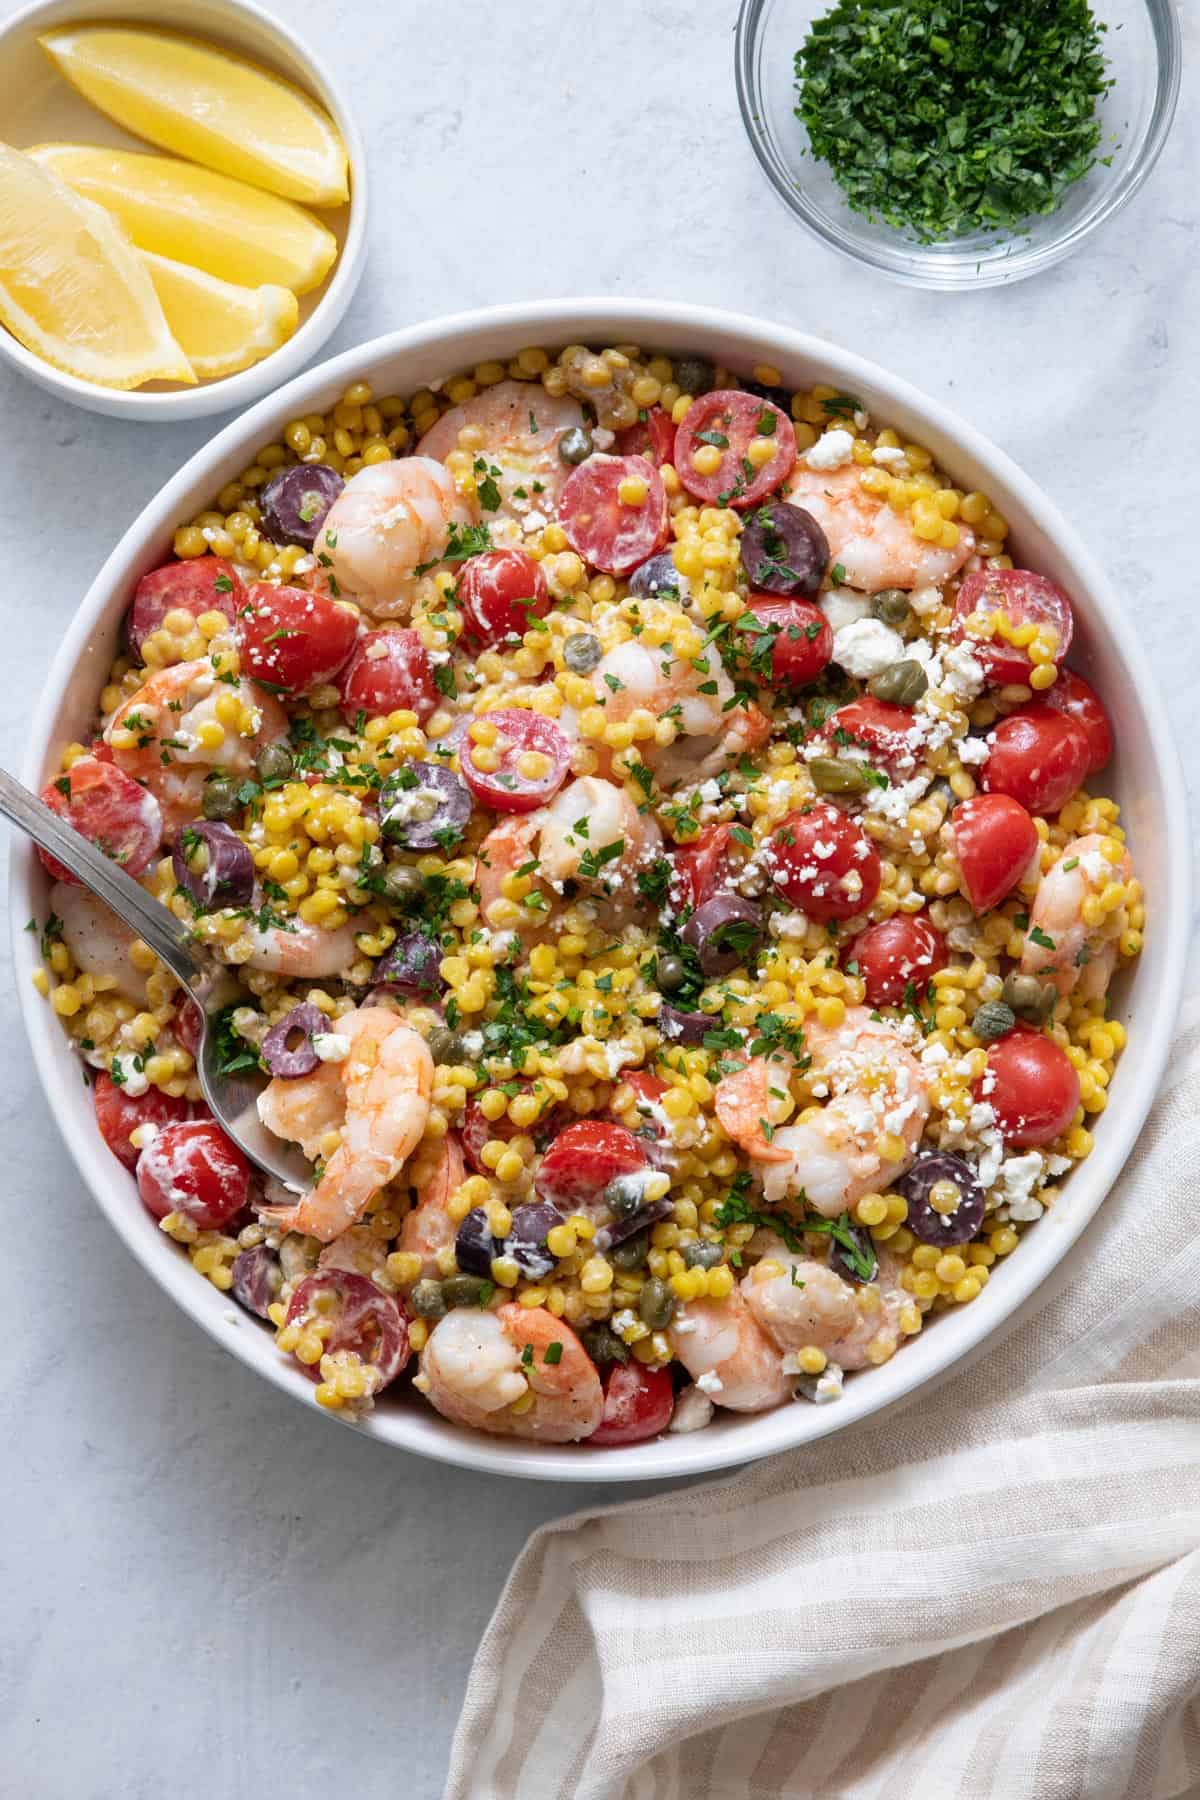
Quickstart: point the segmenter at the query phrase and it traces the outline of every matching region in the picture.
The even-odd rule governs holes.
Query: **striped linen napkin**
[[[537,1532],[518,1560],[477,1655],[455,1743],[446,1800],[1027,1800],[1161,1800],[1200,1792],[1200,1012],[1178,1040],[1163,1091],[1126,1170],[1077,1251],[982,1357],[879,1417],[723,1480],[564,1519]]]

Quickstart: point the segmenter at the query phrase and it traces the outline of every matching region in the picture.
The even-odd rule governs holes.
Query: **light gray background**
[[[7,1800],[237,1800],[264,1792],[430,1800],[439,1793],[471,1656],[515,1554],[537,1523],[613,1491],[539,1488],[426,1465],[324,1426],[221,1353],[137,1269],[82,1190],[27,1061],[4,943],[5,1077],[0,1086],[0,1159],[6,1251],[0,1318],[0,1794]],[[331,351],[436,313],[524,297],[608,293],[705,301],[781,319],[861,350],[960,408],[1037,477],[1088,536],[1135,613],[1195,781],[1200,647],[1196,189],[1200,149],[1186,91],[1172,140],[1148,188],[1104,235],[1058,271],[1014,288],[948,298],[908,291],[842,263],[795,228],[768,190],[742,136],[733,89],[733,0],[495,4],[490,0],[441,0],[431,9],[273,0],[356,90],[372,165],[374,215],[367,275]],[[0,583],[8,674],[0,740],[4,764],[20,766],[27,716],[64,627],[108,548],[168,475],[205,440],[207,426],[133,427],[72,410],[0,370],[0,512],[5,524]]]

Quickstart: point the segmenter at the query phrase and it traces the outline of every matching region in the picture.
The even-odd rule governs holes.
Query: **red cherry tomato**
[[[1069,1128],[1079,1105],[1080,1087],[1077,1071],[1058,1044],[1041,1032],[1022,1027],[1008,1033],[989,1048],[985,1073],[974,1089],[976,1098],[991,1104],[1005,1144],[1016,1149],[1047,1145]]]
[[[1046,707],[1016,712],[999,721],[987,738],[990,754],[982,770],[981,784],[986,792],[1010,795],[1032,813],[1057,813],[1080,787],[1089,769],[1090,753],[1087,735],[1082,726],[1066,714]]]
[[[617,1079],[628,1084],[636,1094],[639,1122],[633,1133],[645,1147],[649,1161],[656,1167],[669,1167],[674,1159],[674,1144],[669,1130],[660,1117],[655,1117],[650,1108],[659,1101],[667,1090],[667,1084],[649,1070],[623,1070]]]
[[[750,593],[747,613],[737,622],[739,648],[750,658],[762,684],[802,685],[816,679],[830,662],[833,654],[833,630],[819,607],[807,600],[774,597],[764,594]],[[753,620],[767,630],[754,630]],[[765,667],[769,645],[769,674]]]
[[[543,618],[550,608],[551,598],[546,578],[539,564],[525,550],[512,548],[489,551],[464,563],[455,591],[463,613],[463,635],[468,643],[489,647],[521,639],[529,627],[530,618]]]
[[[701,827],[696,837],[674,851],[672,888],[679,888],[679,902],[696,909],[716,891],[726,868],[728,846],[732,831],[730,824],[712,824]]]
[[[211,1118],[166,1124],[137,1161],[137,1180],[140,1196],[150,1212],[159,1220],[174,1210],[182,1213],[202,1229],[218,1229],[243,1209],[249,1197],[252,1179],[251,1164]]]
[[[571,750],[565,733],[547,716],[523,708],[497,709],[484,716],[497,728],[498,736],[491,748],[499,751],[499,767],[486,771],[475,766],[476,745],[468,732],[460,746],[460,770],[475,798],[495,811],[520,813],[534,810],[549,801],[561,786],[569,769]],[[522,759],[535,752],[546,766],[534,773],[522,768]]]
[[[1000,611],[1015,626],[1028,623],[1051,626],[1058,638],[1054,661],[1059,664],[1068,652],[1073,634],[1073,614],[1070,601],[1064,591],[1052,580],[1029,571],[984,569],[968,574],[960,585],[954,609],[950,636],[956,641],[966,641],[992,684],[1025,683],[1032,666],[1026,650],[999,638],[981,640],[968,636],[964,623],[973,612],[988,617]]]
[[[42,790],[41,800],[75,830],[134,877],[142,875],[157,855],[163,835],[163,820],[155,797],[114,764],[89,755],[79,758],[67,774],[59,776]],[[76,886],[82,884],[58,862],[39,847],[37,855],[53,878]]]
[[[282,586],[257,581],[251,585],[238,615],[243,674],[290,695],[301,695],[332,680],[348,660],[358,633],[358,615],[319,589]]]
[[[632,1361],[626,1364],[614,1364],[603,1380],[605,1399],[601,1423],[585,1442],[599,1446],[616,1446],[640,1442],[659,1435],[669,1425],[674,1405],[674,1391],[669,1369],[665,1367],[653,1368]]]
[[[570,1210],[595,1199],[612,1179],[644,1169],[648,1160],[645,1148],[626,1127],[608,1121],[589,1119],[574,1122],[558,1133],[538,1165],[535,1184],[540,1197]]]
[[[835,710],[823,725],[819,735],[829,737],[836,747],[842,740],[836,735],[843,732],[858,746],[866,749],[872,762],[882,765],[892,772],[915,767],[920,741],[915,725],[915,714],[911,708],[880,701],[869,695],[865,695]]]
[[[928,920],[919,915],[896,914],[892,918],[869,926],[847,946],[844,961],[857,963],[865,985],[867,1003],[872,1006],[897,1005],[906,999],[906,988],[919,999],[932,975],[947,965],[948,955],[945,939]]]
[[[505,1114],[497,1120],[489,1120],[482,1111],[477,1098],[467,1100],[460,1139],[466,1161],[475,1172],[487,1175],[491,1172],[482,1160],[482,1149],[489,1140],[506,1141],[527,1130],[537,1146],[546,1142],[557,1128],[560,1110],[550,1103],[530,1128],[519,1127]],[[523,1079],[519,1083],[522,1091],[531,1092],[539,1099],[546,1097],[544,1086],[536,1081]]]
[[[573,550],[589,565],[611,575],[624,576],[665,546],[669,533],[667,495],[657,468],[643,456],[613,456],[596,454],[572,471],[564,486],[559,505],[559,521]],[[619,496],[622,483],[639,480],[645,485],[645,498],[636,503],[625,504]]]
[[[791,418],[773,403],[740,390],[715,390],[693,401],[676,433],[674,463],[682,485],[692,494],[707,502],[743,510],[758,503],[790,474],[797,456],[795,433]],[[720,464],[712,474],[700,474],[694,466],[695,453],[712,446],[720,452]],[[748,456],[750,445],[759,440],[771,445],[774,453],[765,464],[756,467]]]
[[[1016,800],[1004,794],[984,794],[967,799],[954,809],[949,827],[968,899],[978,915],[998,905],[1019,882],[1039,847],[1037,830],[1027,810]]]
[[[1105,767],[1111,757],[1113,748],[1113,732],[1107,712],[1099,697],[1088,683],[1073,670],[1060,669],[1056,682],[1044,693],[1043,703],[1073,719],[1086,732],[1089,748],[1088,773],[1094,773]]]
[[[207,555],[167,564],[144,575],[136,586],[133,601],[126,616],[125,633],[130,646],[140,656],[144,640],[161,625],[170,611],[185,611],[195,618],[209,612],[220,612],[233,623],[244,600],[243,583],[234,565],[226,559]]]
[[[622,456],[641,455],[658,467],[673,460],[676,433],[674,423],[664,409],[656,406],[649,409],[638,422],[617,432],[614,443],[615,452]]]
[[[175,1035],[182,1047],[195,1057],[199,1048],[202,1020],[199,1008],[188,999],[182,999],[177,1006],[172,1023]]]
[[[98,1129],[107,1147],[132,1172],[142,1152],[130,1142],[130,1133],[139,1126],[149,1124],[159,1129],[171,1123],[187,1120],[191,1109],[186,1099],[169,1096],[154,1087],[137,1097],[128,1096],[122,1088],[113,1082],[107,1072],[100,1072],[96,1079],[93,1096]]]
[[[793,904],[817,922],[848,918],[867,910],[877,895],[882,877],[878,852],[852,819],[828,803],[818,802],[810,810],[793,812],[782,821],[772,838],[773,880]]]
[[[379,1389],[388,1384],[406,1367],[410,1354],[407,1317],[395,1298],[382,1292],[369,1278],[347,1270],[327,1268],[305,1278],[298,1285],[287,1308],[286,1323],[294,1323],[314,1317],[333,1320],[333,1331],[324,1343],[325,1354],[350,1350],[377,1373]],[[313,1382],[321,1380],[320,1365],[297,1362]]]
[[[432,665],[418,632],[407,628],[390,627],[369,631],[359,639],[338,678],[342,711],[351,720],[361,711],[370,719],[401,709],[416,713],[419,723],[424,723],[436,709],[439,700]]]

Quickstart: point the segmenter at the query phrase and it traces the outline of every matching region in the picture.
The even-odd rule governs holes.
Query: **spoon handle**
[[[187,986],[195,985],[205,970],[197,958],[190,930],[113,861],[73,829],[5,770],[0,769],[0,813],[21,829],[113,910]]]

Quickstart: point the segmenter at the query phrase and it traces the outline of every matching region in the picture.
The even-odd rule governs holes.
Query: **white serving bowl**
[[[29,350],[0,324],[0,356],[45,390],[88,410],[124,419],[171,423],[241,408],[285,383],[319,352],[343,318],[364,270],[367,247],[368,180],[364,144],[344,93],[321,60],[285,24],[246,0],[141,0],[38,0],[0,25],[0,136],[16,148],[57,140],[156,154],[168,154],[123,130],[74,91],[38,43],[38,36],[55,26],[112,20],[179,31],[236,51],[282,75],[317,99],[331,116],[346,147],[350,174],[350,203],[337,209],[311,209],[338,239],[338,257],[322,286],[300,297],[300,323],[287,343],[248,369],[189,388],[155,383],[143,390],[109,389],[60,371]]]
[[[610,1481],[680,1476],[760,1458],[832,1432],[910,1392],[973,1349],[1035,1289],[1081,1234],[1123,1165],[1156,1093],[1171,1039],[1189,933],[1188,821],[1183,787],[1161,700],[1121,601],[1078,537],[1029,477],[963,420],[873,363],[784,326],[674,302],[584,300],[512,306],[417,325],[333,358],[254,407],[194,456],[131,526],[100,572],[62,643],[34,721],[24,775],[36,787],[54,770],[63,743],[86,736],[134,581],[169,554],[175,524],[194,515],[290,417],[329,407],[351,380],[366,378],[378,392],[407,392],[485,359],[507,358],[525,346],[625,342],[703,354],[745,374],[764,361],[779,366],[789,387],[828,381],[861,396],[873,415],[927,445],[963,488],[984,488],[1009,520],[1016,558],[1060,581],[1074,598],[1078,630],[1071,660],[1097,685],[1111,713],[1118,747],[1110,777],[1150,901],[1146,950],[1117,989],[1117,1012],[1130,1031],[1131,1047],[1117,1070],[1108,1110],[1096,1121],[1094,1154],[1070,1176],[1060,1204],[1032,1230],[974,1303],[938,1318],[885,1366],[854,1377],[837,1405],[791,1404],[760,1415],[723,1414],[705,1431],[617,1449],[535,1445],[460,1431],[423,1403],[384,1401],[359,1429],[384,1443],[468,1467],[540,1479]],[[147,1270],[187,1313],[236,1356],[305,1404],[313,1405],[311,1382],[273,1348],[272,1335],[196,1274],[140,1204],[132,1179],[102,1143],[67,1035],[31,985],[38,947],[23,922],[46,913],[46,882],[28,845],[13,847],[12,910],[16,974],[38,1072],[75,1161],[112,1225]]]

